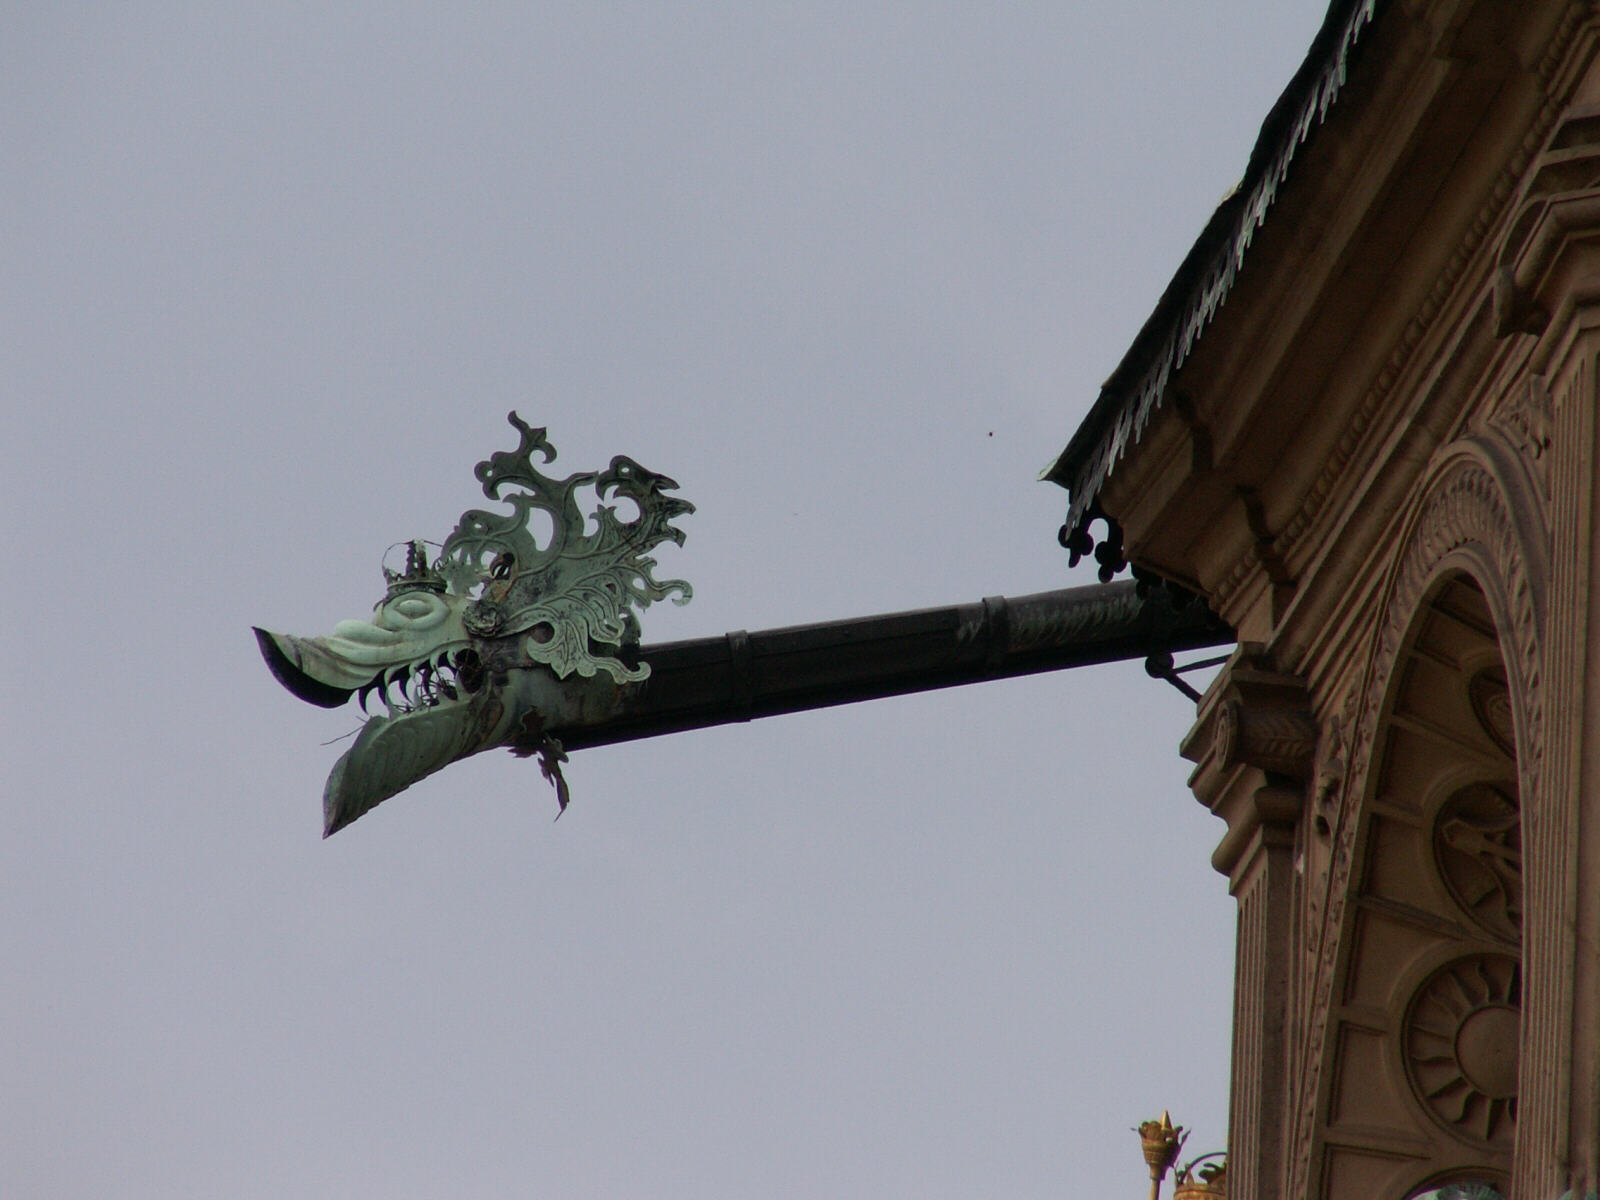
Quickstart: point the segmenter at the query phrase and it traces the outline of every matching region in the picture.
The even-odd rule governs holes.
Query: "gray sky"
[[[0,424],[7,589],[0,856],[0,1191],[27,1197],[1014,1197],[1143,1195],[1135,1122],[1169,1106],[1204,1151],[1224,1138],[1234,909],[1207,860],[1222,828],[1190,798],[1176,746],[1193,708],[1131,663],[772,720],[576,754],[565,818],[532,764],[489,754],[430,779],[323,843],[320,788],[355,718],[298,704],[256,657],[250,624],[310,635],[371,611],[384,547],[406,537],[442,538],[479,496],[473,463],[515,443],[506,410],[548,427],[567,473],[626,454],[675,477],[698,509],[661,571],[693,581],[695,602],[645,613],[647,642],[1085,584],[1054,543],[1066,495],[1034,478],[1070,434],[1225,189],[1321,20],[1322,0],[1098,4],[474,5],[465,13],[407,5],[0,6]]]

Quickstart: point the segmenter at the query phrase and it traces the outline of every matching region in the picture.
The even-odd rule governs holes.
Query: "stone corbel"
[[[1261,645],[1246,642],[1240,646],[1202,701],[1200,712],[1179,751],[1196,765],[1189,782],[1198,799],[1228,824],[1228,830],[1212,857],[1214,867],[1230,876],[1260,832],[1290,833],[1299,819],[1314,768],[1318,734],[1304,680],[1278,671]]]
[[[1588,106],[1571,110],[1560,120],[1524,189],[1494,268],[1493,311],[1497,336],[1543,333],[1557,314],[1574,303],[1593,300],[1600,292],[1600,141],[1600,109]]]

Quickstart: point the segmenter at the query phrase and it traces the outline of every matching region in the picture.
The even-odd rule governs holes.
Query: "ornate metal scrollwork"
[[[693,591],[685,580],[655,581],[652,572],[656,564],[645,553],[665,540],[681,545],[685,534],[670,521],[693,510],[691,503],[666,493],[678,484],[619,454],[603,472],[581,472],[557,481],[534,467],[531,454],[539,452],[547,464],[556,456],[543,428],[531,428],[513,412],[508,418],[522,436],[517,451],[495,453],[475,468],[486,497],[512,505],[511,514],[468,510],[444,544],[437,568],[455,593],[478,596],[463,612],[463,624],[477,636],[502,637],[527,633],[523,648],[531,660],[549,666],[559,678],[605,671],[619,682],[643,680],[648,674],[648,664],[629,665],[604,649],[638,641],[638,626],[632,610],[671,596],[678,604],[688,603]],[[590,485],[601,499],[629,500],[638,510],[633,521],[619,519],[615,506],[602,504],[587,519],[576,503],[575,492]],[[547,513],[554,525],[549,542],[541,546],[528,526],[534,512]]]

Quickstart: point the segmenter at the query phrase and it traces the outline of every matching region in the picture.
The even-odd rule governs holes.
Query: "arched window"
[[[1427,1185],[1424,1189],[1411,1193],[1406,1200],[1504,1200],[1502,1193],[1492,1184],[1479,1179],[1462,1179],[1441,1184],[1435,1183]]]

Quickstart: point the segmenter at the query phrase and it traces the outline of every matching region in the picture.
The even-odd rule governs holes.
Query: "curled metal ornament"
[[[609,700],[617,688],[648,679],[650,666],[638,660],[639,610],[664,597],[685,604],[692,594],[686,581],[656,581],[650,551],[663,542],[683,543],[684,533],[671,522],[694,507],[671,492],[678,484],[620,455],[605,469],[553,479],[534,466],[534,452],[548,465],[556,456],[544,429],[530,427],[513,412],[508,417],[521,436],[517,450],[497,452],[475,468],[486,497],[510,507],[509,513],[467,510],[431,562],[424,541],[409,542],[404,571],[385,569],[386,593],[369,620],[341,621],[330,635],[305,638],[256,630],[259,645],[275,676],[297,697],[334,708],[356,696],[365,710],[376,696],[384,709],[367,720],[355,742],[331,772],[324,792],[325,833],[332,833],[392,795],[458,759],[496,746],[523,743],[530,713],[553,727]],[[549,520],[549,535],[541,540],[528,526],[536,512]],[[578,494],[587,487],[599,500],[592,512],[583,512]],[[551,764],[560,763],[558,741],[542,749]]]
[[[648,551],[666,540],[681,545],[685,534],[670,521],[694,510],[690,503],[667,493],[678,484],[619,454],[603,472],[582,472],[557,481],[535,468],[531,455],[539,451],[547,464],[556,456],[543,428],[531,428],[513,412],[508,418],[522,436],[517,451],[496,453],[475,468],[486,497],[511,505],[509,515],[470,509],[443,545],[437,568],[454,592],[478,596],[462,616],[467,628],[487,637],[532,633],[523,644],[530,659],[547,665],[563,680],[574,672],[587,678],[602,670],[621,683],[647,678],[647,664],[629,665],[608,649],[638,638],[632,610],[671,596],[677,604],[687,603],[693,591],[685,580],[656,581]],[[602,504],[586,518],[576,503],[575,492],[590,485],[601,499],[628,500],[638,510],[633,520],[621,520],[614,505]],[[534,512],[549,514],[553,531],[547,545],[540,546],[527,525]]]

